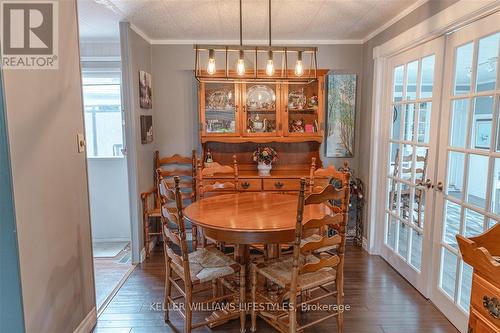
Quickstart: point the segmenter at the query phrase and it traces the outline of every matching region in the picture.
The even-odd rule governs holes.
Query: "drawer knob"
[[[483,306],[494,319],[500,319],[500,303],[498,299],[499,298],[493,297],[491,298],[487,296],[483,296]]]
[[[278,181],[276,182],[275,183],[275,187],[279,189],[283,187],[284,185],[284,184]]]
[[[242,188],[244,189],[248,189],[250,186],[251,185],[247,182],[245,182],[241,184]]]

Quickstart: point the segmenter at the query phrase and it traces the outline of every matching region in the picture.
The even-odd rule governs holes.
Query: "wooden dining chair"
[[[343,331],[343,311],[339,308],[343,303],[343,296],[344,276],[343,272],[346,235],[347,213],[350,192],[349,185],[349,173],[345,174],[342,187],[338,188],[332,185],[327,185],[320,193],[312,193],[305,197],[306,179],[301,179],[298,203],[294,246],[292,255],[286,256],[260,264],[253,264],[251,269],[252,301],[254,305],[251,310],[251,331],[256,332],[256,316],[259,316],[279,331],[285,333],[301,332],[305,329],[336,316],[339,333]],[[316,304],[329,297],[336,297],[337,308],[332,306],[324,316],[311,322],[302,324],[297,321],[297,311],[308,304]],[[323,204],[329,206],[331,201],[340,201],[339,212],[326,215],[320,219],[313,219],[303,222],[303,214],[304,206],[314,204]],[[335,226],[339,233],[333,236],[322,235],[320,239],[314,242],[302,243],[303,235],[310,230],[316,230],[324,226]],[[259,275],[278,287],[278,293],[257,289],[257,283]],[[336,246],[336,253],[318,252],[322,247]],[[282,305],[280,309],[266,309],[265,304],[276,304]],[[324,305],[333,305],[330,301]],[[313,294],[312,298],[304,295]]]
[[[186,192],[192,193],[188,200],[194,201],[196,198],[196,150],[193,150],[191,157],[182,156],[178,154],[160,158],[159,151],[155,151],[153,165],[154,165],[153,176],[153,187],[145,192],[141,193],[141,197],[143,213],[144,242],[147,258],[150,254],[150,245],[152,237],[161,236],[161,228],[155,228],[154,222],[159,220],[161,214],[160,210],[159,183],[159,170],[166,172],[162,175],[166,178],[171,178],[176,175],[182,176],[182,187],[186,187]]]
[[[239,303],[240,329],[244,333],[246,320],[245,303],[245,268],[232,259],[213,247],[197,249],[189,253],[186,238],[186,229],[183,214],[183,202],[180,184],[180,177],[174,176],[174,189],[164,180],[160,183],[161,211],[163,226],[164,249],[166,265],[165,298],[165,322],[169,322],[169,311],[171,307],[179,312],[185,320],[184,332],[189,333],[193,329],[230,319],[235,316],[230,312],[222,312],[215,316],[209,317],[202,321],[193,323],[193,295],[205,294],[212,287],[204,288],[205,284],[210,283],[215,286],[214,281],[220,281],[225,287],[222,294],[213,294],[208,298],[196,303],[203,306],[225,301]],[[225,279],[239,278],[239,287],[235,287]],[[180,296],[172,296],[172,286],[179,292]],[[169,223],[177,226],[177,231],[173,232],[168,226]],[[180,306],[176,301],[184,298],[184,306]],[[176,205],[175,209],[171,208],[169,204],[175,200]]]
[[[210,166],[202,166],[202,162],[199,158],[197,162],[198,174],[198,182],[199,198],[210,196],[231,193],[237,191],[238,185],[238,166],[236,158],[236,155],[233,155],[233,166],[226,165],[222,165],[216,162],[210,163]]]

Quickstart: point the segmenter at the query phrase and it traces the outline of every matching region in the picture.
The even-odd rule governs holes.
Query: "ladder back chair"
[[[199,198],[221,194],[236,192],[238,187],[238,166],[236,158],[236,155],[233,155],[233,166],[226,165],[222,165],[216,162],[210,163],[210,166],[203,166],[202,162],[199,158],[197,164],[198,172],[198,182]],[[210,179],[206,179],[205,177],[210,177]]]
[[[182,194],[180,184],[180,177],[174,176],[174,188],[170,187],[168,182],[164,180],[160,183],[161,209],[166,267],[165,296],[165,322],[169,322],[169,310],[172,305],[176,305],[173,309],[179,311],[185,322],[184,332],[188,333],[197,328],[217,322],[231,319],[233,315],[229,312],[215,317],[209,317],[202,321],[193,324],[193,296],[202,293],[206,293],[211,287],[205,288],[205,284],[210,283],[214,286],[218,281],[226,287],[223,294],[216,293],[212,287],[212,296],[196,304],[211,304],[224,301],[230,301],[239,302],[239,308],[241,331],[245,329],[246,314],[244,305],[245,299],[245,268],[232,259],[213,247],[197,249],[189,253],[186,238],[186,229],[183,214]],[[239,274],[239,288],[235,287],[226,280],[234,277]],[[172,232],[168,226],[169,223],[177,226],[177,232]],[[181,295],[172,297],[172,287]],[[184,298],[184,307],[180,306],[176,301]],[[170,208],[171,201],[176,203],[175,209]]]
[[[178,154],[160,158],[159,151],[155,151],[154,158],[154,170],[153,174],[154,186],[148,191],[141,193],[141,197],[143,212],[144,241],[147,258],[150,254],[150,244],[152,236],[161,236],[161,230],[151,231],[154,221],[158,220],[161,214],[160,209],[161,204],[160,197],[158,192],[159,188],[159,180],[160,174],[165,178],[170,178],[170,181],[173,185],[173,176],[177,175],[182,177],[181,184],[185,198],[194,201],[196,198],[196,150],[193,150],[191,157],[182,156]],[[191,193],[191,195],[186,194]]]
[[[276,329],[283,333],[291,333],[300,332],[329,318],[337,317],[338,332],[343,332],[343,293],[344,277],[343,270],[346,234],[345,230],[350,191],[349,184],[349,173],[345,173],[342,179],[342,188],[337,188],[332,185],[327,185],[320,193],[312,193],[305,197],[306,181],[302,178],[298,203],[295,237],[293,255],[284,257],[259,264],[252,264],[251,286],[252,302],[256,304],[267,303],[275,303],[282,304],[288,302],[288,309],[284,309],[269,311],[260,306],[253,307],[251,311],[251,331],[256,332],[256,318],[257,314]],[[328,297],[336,297],[337,308],[333,307],[325,316],[308,323],[300,324],[297,319],[297,311],[311,303],[316,304]],[[304,206],[314,204],[323,204],[330,207],[330,201],[340,201],[339,208],[319,219],[314,219],[303,222],[303,214]],[[317,241],[304,243],[302,235],[311,230],[316,230],[325,226],[335,226],[339,233],[333,236],[322,235]],[[270,297],[266,290],[257,289],[258,275],[278,286],[279,292],[276,296]],[[322,248],[336,245],[336,253],[318,252]]]

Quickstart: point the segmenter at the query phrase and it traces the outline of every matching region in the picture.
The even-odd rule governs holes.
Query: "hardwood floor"
[[[454,333],[458,332],[434,306],[422,296],[384,261],[376,256],[370,256],[359,248],[348,246],[346,250],[345,289],[345,302],[351,306],[351,311],[345,313],[345,333]],[[164,290],[164,261],[161,247],[156,247],[149,260],[138,266],[99,318],[93,333],[135,333],[182,332],[183,325],[182,318],[177,314],[171,314],[171,319],[177,330],[163,323],[163,311],[155,311],[154,306],[161,307]],[[193,331],[202,333],[213,332],[239,332],[239,321],[235,320],[212,330],[205,327]],[[332,319],[310,329],[305,332],[337,332],[336,321]],[[257,323],[257,332],[277,332],[260,319]],[[249,317],[247,323],[247,332],[249,332]]]

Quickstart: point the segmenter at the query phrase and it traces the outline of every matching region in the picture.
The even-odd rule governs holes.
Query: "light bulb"
[[[266,68],[266,73],[268,76],[272,76],[274,75],[274,71],[273,54],[271,50],[270,52],[269,50],[267,63]]]
[[[295,75],[299,77],[303,75],[304,71],[304,69],[302,59],[302,51],[299,51],[298,54],[297,60],[295,66]]]
[[[245,68],[244,55],[244,51],[242,50],[240,50],[238,62],[237,60],[237,66],[236,70],[238,75],[243,76],[245,73]]]
[[[209,51],[209,56],[207,68],[207,72],[210,76],[211,75],[215,74],[216,70],[215,61],[214,51],[215,50],[211,49]]]

